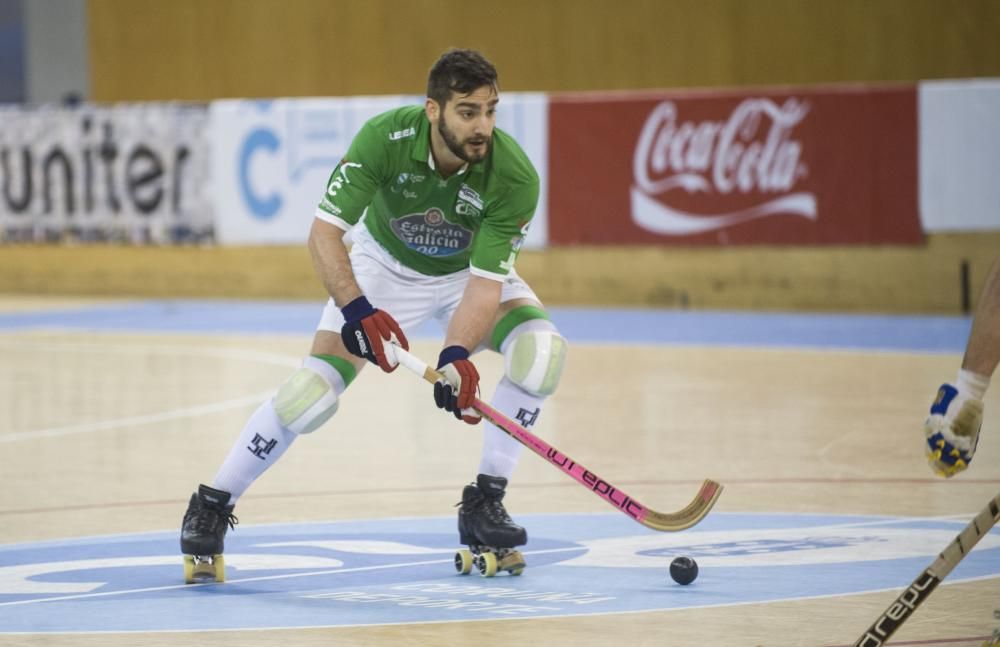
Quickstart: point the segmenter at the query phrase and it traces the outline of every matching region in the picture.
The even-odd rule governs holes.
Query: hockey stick
[[[957,565],[976,544],[1000,519],[1000,493],[998,493],[939,555],[932,564],[915,579],[876,620],[856,642],[854,647],[878,647],[884,644],[889,638]]]
[[[676,532],[692,527],[703,519],[713,507],[723,489],[722,485],[712,480],[705,480],[695,498],[684,508],[676,512],[662,513],[647,507],[553,447],[476,397],[473,407],[484,418],[592,491],[604,500],[645,526],[658,531]],[[442,377],[421,360],[397,345],[394,349],[398,362],[432,384]]]

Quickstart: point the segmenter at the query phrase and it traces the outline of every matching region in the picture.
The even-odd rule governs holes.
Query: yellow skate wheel
[[[454,555],[454,564],[457,572],[463,575],[469,574],[471,572],[473,565],[473,557],[471,552],[467,549],[461,549]]]
[[[505,570],[511,575],[516,576],[520,576],[526,566],[525,560],[521,551],[512,551],[501,560],[498,567],[501,570]]]
[[[215,570],[215,581],[220,583],[225,581],[225,564],[223,554],[218,554],[213,557],[213,563]]]
[[[195,582],[194,571],[195,565],[193,556],[189,555],[183,555],[184,573],[184,579],[186,584],[191,584]]]
[[[495,554],[491,552],[484,552],[478,556],[478,568],[482,577],[492,577],[496,575],[498,567],[498,563]]]

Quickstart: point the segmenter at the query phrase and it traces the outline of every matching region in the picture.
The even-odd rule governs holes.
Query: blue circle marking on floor
[[[240,527],[227,538],[227,583],[184,585],[176,531],[0,546],[0,633],[194,630],[334,626],[542,617],[675,609],[787,600],[902,588],[916,577],[966,524],[962,521],[859,516],[714,513],[697,527],[682,533],[656,533],[618,514],[519,515],[529,531],[526,572],[520,577],[457,575],[452,564],[456,540],[453,517],[379,520]],[[994,529],[963,561],[945,582],[1000,577],[1000,531]],[[698,579],[688,587],[675,584],[668,575],[668,563],[678,555],[693,556],[701,566]]]

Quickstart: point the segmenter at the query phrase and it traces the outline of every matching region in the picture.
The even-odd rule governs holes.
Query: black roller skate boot
[[[526,543],[528,537],[524,528],[514,523],[502,503],[507,483],[505,478],[479,474],[475,484],[468,485],[464,488],[458,515],[458,527],[461,543],[467,545],[469,549],[460,549],[455,556],[455,567],[460,574],[468,574],[474,565],[483,577],[492,577],[499,571],[506,571],[512,575],[520,575],[526,566],[523,555],[515,548]]]
[[[231,494],[201,484],[197,493],[192,494],[187,511],[184,516],[180,542],[184,560],[185,582],[189,584],[198,581],[213,580],[217,582],[225,582],[225,568],[223,556],[225,535],[228,529],[235,526],[239,522],[233,514],[234,506],[228,504]]]

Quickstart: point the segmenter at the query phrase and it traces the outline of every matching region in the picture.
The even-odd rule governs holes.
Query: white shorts
[[[470,274],[468,269],[442,276],[428,276],[404,266],[387,252],[371,235],[362,223],[351,231],[354,243],[350,253],[351,266],[359,287],[373,306],[390,314],[407,335],[419,325],[431,318],[438,319],[444,331],[461,299]],[[525,298],[541,302],[528,284],[512,269],[501,289],[501,302]],[[324,308],[318,329],[340,333],[344,321],[340,310],[330,298]]]

